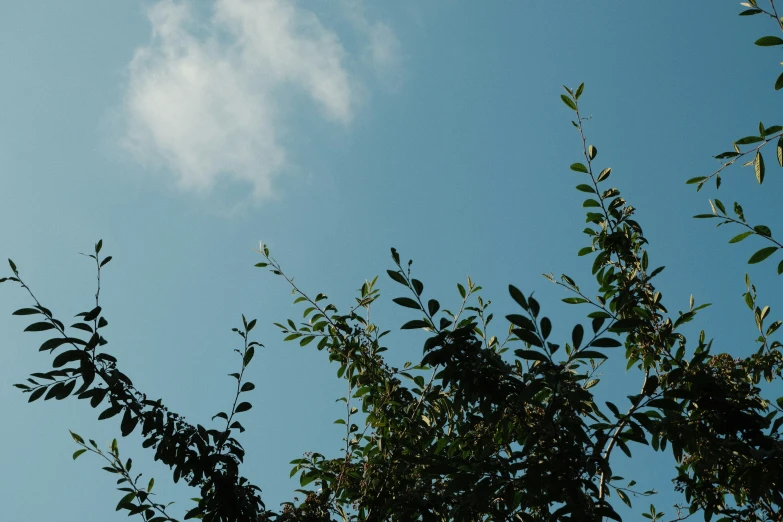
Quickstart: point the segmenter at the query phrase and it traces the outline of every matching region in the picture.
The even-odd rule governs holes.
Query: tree
[[[384,361],[383,330],[370,321],[370,309],[379,296],[377,279],[363,284],[356,304],[343,313],[322,294],[311,297],[298,288],[263,244],[259,266],[289,281],[307,321],[277,324],[288,340],[327,351],[346,383],[344,453],[333,459],[314,452],[292,462],[305,496],[304,501],[285,505],[281,512],[266,508],[258,488],[239,473],[245,450],[235,436],[245,430],[236,418],[253,407],[244,398],[254,387],[244,374],[260,344],[249,337],[257,321],[242,319],[238,366],[235,398],[230,408],[213,416],[219,427],[195,425],[136,388],[108,350],[101,330],[108,324],[100,302],[101,272],[112,257],[103,255],[100,240],[92,252],[96,273],[95,308],[78,314],[79,322],[68,327],[37,299],[11,260],[12,276],[1,280],[18,284],[28,292],[33,304],[14,313],[33,318],[26,331],[54,334],[39,349],[55,354],[52,370],[32,374],[27,383],[16,385],[33,400],[75,396],[101,408],[100,420],[118,416],[123,437],[140,428],[146,448],[173,471],[173,479],[199,489],[198,505],[183,516],[211,521],[325,521],[334,519],[380,521],[618,520],[616,499],[631,506],[631,496],[646,495],[612,473],[612,457],[617,449],[631,457],[634,443],[674,455],[677,487],[688,503],[677,507],[677,521],[701,511],[707,521],[716,514],[723,520],[783,520],[783,444],[780,437],[783,397],[774,402],[763,397],[762,381],[779,384],[783,374],[782,344],[770,338],[782,323],[765,324],[770,308],[762,305],[749,278],[745,301],[754,314],[759,333],[757,352],[745,359],[714,352],[704,330],[690,342],[681,331],[706,305],[693,302],[685,313],[669,314],[654,280],[663,268],[652,268],[643,229],[633,217],[635,211],[607,181],[613,172],[597,164],[597,147],[588,144],[579,102],[585,86],[565,90],[561,100],[574,112],[584,160],[570,166],[584,181],[575,187],[586,194],[589,244],[578,255],[593,257],[592,272],[599,286],[595,297],[566,275],[547,277],[570,293],[565,303],[589,306],[589,330],[577,323],[565,343],[551,339],[552,323],[534,296],[509,285],[509,292],[519,308],[506,315],[509,325],[503,340],[486,333],[494,317],[477,284],[457,285],[462,299],[451,312],[425,296],[424,286],[393,248],[390,279],[406,289],[394,302],[416,314],[402,329],[424,329],[428,334],[420,363],[396,369]],[[107,450],[73,432],[77,449],[74,459],[87,452],[103,457],[123,492],[119,507],[150,522],[174,520],[152,494],[153,480],[145,484],[131,474],[132,461],[122,461],[116,439]],[[736,140],[733,150],[717,155],[723,164],[713,175],[688,180],[700,189],[713,177],[719,188],[721,171],[748,156],[760,184],[765,177],[764,146],[776,142],[778,163],[783,167],[783,127],[759,125],[759,134]],[[620,348],[639,379],[638,393],[601,405],[594,399],[595,375],[610,351]],[[749,264],[760,263],[783,247],[765,225],[750,225],[736,202],[730,216],[721,200],[713,199],[713,213],[695,216],[745,228],[731,243],[756,234],[771,244],[751,255]],[[769,16],[783,29],[773,1],[767,11],[752,0],[741,14]],[[767,35],[756,42],[760,46],[783,46],[782,38]],[[645,518],[663,521],[664,514],[651,507]],[[774,87],[783,87],[783,74]]]

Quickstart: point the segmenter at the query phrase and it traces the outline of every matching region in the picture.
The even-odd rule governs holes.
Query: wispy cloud
[[[348,125],[359,107],[361,88],[358,72],[350,66],[353,61],[335,32],[325,27],[315,14],[292,2],[281,0],[217,0],[208,19],[199,18],[186,1],[160,0],[149,9],[148,15],[152,28],[152,42],[137,50],[129,67],[129,80],[123,110],[127,125],[125,144],[139,161],[171,170],[184,190],[207,192],[223,177],[250,183],[255,200],[272,194],[274,179],[286,169],[286,153],[280,130],[288,117],[282,100],[291,92],[299,92],[311,101],[312,107],[336,125]],[[399,44],[389,26],[365,19],[360,4],[352,2],[346,11],[365,48],[358,50],[381,78],[398,65]]]

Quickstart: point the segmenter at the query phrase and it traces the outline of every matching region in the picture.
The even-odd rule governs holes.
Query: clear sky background
[[[744,263],[762,241],[725,244],[738,230],[718,229],[690,217],[708,210],[713,186],[697,194],[684,180],[711,173],[718,165],[712,157],[763,123],[780,124],[780,99],[771,88],[778,73],[779,49],[756,48],[753,40],[776,29],[768,18],[738,18],[739,2],[546,2],[496,0],[491,2],[229,1],[203,2],[74,0],[67,2],[28,0],[0,5],[0,258],[11,257],[43,303],[64,320],[93,306],[94,267],[82,256],[100,237],[113,260],[104,271],[102,295],[110,350],[139,388],[195,422],[205,423],[232,400],[237,326],[242,313],[260,319],[256,337],[266,345],[249,368],[254,409],[241,415],[247,456],[243,472],[262,488],[269,508],[293,497],[288,462],[309,450],[336,455],[343,432],[331,423],[343,412],[334,401],[344,391],[324,353],[286,343],[271,322],[302,316],[283,281],[255,267],[258,240],[266,242],[288,273],[309,293],[326,292],[337,306],[348,307],[362,283],[392,267],[389,248],[395,246],[425,284],[425,293],[448,307],[459,300],[455,285],[468,275],[483,286],[498,318],[517,311],[506,292],[509,282],[538,295],[558,334],[565,337],[589,310],[561,304],[564,293],[539,275],[543,272],[566,273],[591,289],[590,260],[575,255],[586,244],[579,175],[567,169],[582,154],[570,111],[560,102],[561,85],[587,84],[582,100],[588,138],[599,150],[598,165],[613,167],[613,182],[635,208],[649,240],[651,264],[668,266],[657,282],[670,311],[686,310],[691,292],[698,302],[713,302],[690,332],[705,328],[720,350],[746,356],[754,350],[754,319],[740,299],[748,269],[777,320],[775,260],[750,268]],[[10,385],[50,366],[50,357],[37,351],[42,334],[21,334],[27,322],[9,314],[30,302],[22,291],[6,283],[0,289],[0,329],[4,363],[0,367],[0,493],[4,520],[126,520],[113,510],[120,496],[97,458],[70,459],[75,448],[67,429],[106,444],[119,433],[119,420],[97,422],[98,411],[75,399],[27,404],[27,397]],[[759,189],[750,170],[730,170],[718,195],[727,203],[740,199],[750,220],[776,229],[782,176],[770,155],[766,183]],[[672,515],[673,458],[640,450],[630,466],[618,451],[615,470],[644,489],[658,488],[657,506]],[[389,303],[400,287],[381,275],[382,301],[373,313],[377,323],[391,330],[388,354],[395,364],[420,357],[424,333],[397,330],[401,322],[415,317]],[[182,515],[198,492],[169,484],[170,472],[153,462],[137,434],[120,441],[121,453],[134,458],[134,469],[156,478],[159,502],[177,501],[172,513]],[[638,387],[639,375],[625,375],[621,351],[615,353],[598,393],[619,403]],[[631,521],[650,503],[643,498],[622,513]]]

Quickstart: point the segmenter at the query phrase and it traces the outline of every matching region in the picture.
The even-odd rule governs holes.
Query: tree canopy
[[[744,300],[754,317],[759,336],[751,356],[717,352],[705,331],[687,339],[683,329],[709,304],[691,301],[687,311],[671,313],[654,279],[662,271],[629,202],[614,185],[617,179],[588,138],[582,103],[584,84],[563,91],[582,154],[570,167],[585,198],[587,240],[577,254],[589,261],[595,284],[586,285],[565,274],[545,276],[567,293],[564,302],[588,309],[586,325],[575,324],[566,340],[553,337],[553,321],[533,294],[509,284],[508,290],[517,308],[507,311],[498,337],[488,333],[499,322],[478,284],[457,285],[461,300],[445,306],[428,294],[408,262],[394,248],[388,277],[400,293],[392,302],[411,311],[401,329],[426,331],[421,360],[398,369],[384,359],[386,328],[373,322],[370,311],[380,296],[377,278],[363,284],[355,303],[341,310],[322,293],[314,296],[299,287],[262,243],[257,266],[287,280],[303,318],[276,323],[287,341],[326,352],[345,384],[345,415],[335,422],[345,426],[344,451],[334,457],[312,452],[292,461],[291,476],[298,475],[302,498],[277,508],[264,504],[261,487],[244,476],[241,415],[251,409],[252,384],[247,370],[261,344],[251,336],[257,320],[244,318],[237,328],[236,392],[232,404],[203,423],[193,423],[137,388],[108,348],[103,332],[108,323],[101,305],[101,274],[111,260],[99,240],[90,256],[96,265],[95,307],[77,314],[77,322],[68,326],[40,301],[15,264],[9,260],[12,275],[1,280],[27,290],[31,303],[13,313],[31,320],[25,331],[49,333],[39,350],[52,357],[51,367],[16,385],[32,401],[77,397],[99,411],[99,420],[116,418],[122,437],[139,430],[150,454],[170,468],[174,478],[197,490],[196,507],[176,515],[153,494],[154,480],[141,480],[120,453],[116,439],[107,450],[74,432],[75,459],[86,453],[97,455],[118,482],[119,508],[150,522],[198,518],[210,522],[303,521],[497,521],[622,520],[615,507],[653,493],[634,489],[636,481],[614,475],[611,462],[618,450],[631,458],[640,445],[673,456],[674,488],[685,496],[681,506],[648,509],[642,516],[652,520],[681,520],[698,513],[722,521],[783,521],[783,398],[772,397],[783,379],[783,344],[773,337],[783,322],[769,320],[770,310],[747,275]],[[752,169],[759,184],[764,182],[767,164],[783,166],[783,126],[759,124],[757,133],[737,139],[728,151],[716,155],[722,166],[712,174],[687,180],[699,190],[713,182],[719,190],[723,171],[739,162]],[[749,223],[739,202],[728,206],[713,197],[711,213],[694,216],[741,229],[728,241],[735,244],[755,234],[767,243],[748,257],[751,265],[776,257],[782,247],[767,225]],[[600,403],[593,393],[601,384],[597,374],[609,357],[622,357],[639,382],[636,393]],[[739,15],[770,18],[777,29],[783,29],[774,1],[766,8],[751,0]],[[783,46],[783,37],[761,36],[757,46]],[[783,89],[783,73],[773,87]]]

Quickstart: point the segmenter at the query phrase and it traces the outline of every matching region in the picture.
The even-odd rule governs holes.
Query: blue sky
[[[251,411],[244,414],[245,474],[262,487],[269,507],[290,499],[297,483],[288,480],[289,461],[309,450],[332,454],[340,447],[337,399],[344,389],[322,352],[283,343],[272,322],[300,316],[283,281],[254,267],[261,239],[304,290],[327,293],[337,305],[349,306],[362,283],[391,267],[390,246],[409,258],[428,295],[446,303],[458,301],[455,285],[468,275],[483,286],[499,317],[516,311],[506,291],[508,283],[536,293],[561,336],[588,312],[559,302],[566,295],[540,276],[542,272],[566,273],[589,288],[591,262],[575,255],[587,243],[577,175],[567,169],[580,155],[580,143],[559,96],[563,84],[587,83],[582,100],[588,137],[646,230],[652,265],[667,265],[658,282],[670,311],[686,309],[691,292],[698,302],[713,302],[693,328],[705,328],[720,350],[742,355],[753,351],[754,319],[740,299],[748,269],[775,317],[777,280],[772,262],[750,267],[744,263],[758,244],[726,245],[730,232],[689,217],[708,210],[714,187],[697,193],[683,181],[718,167],[712,156],[764,123],[777,124],[779,101],[772,89],[780,56],[752,44],[757,37],[775,33],[768,20],[737,18],[737,2],[378,2],[186,1],[52,2],[31,0],[3,5],[0,21],[0,182],[0,257],[12,257],[43,303],[63,319],[92,307],[93,267],[80,255],[101,238],[114,259],[104,273],[102,294],[110,349],[139,387],[195,422],[205,423],[231,401],[236,327],[242,314],[260,319],[256,337],[266,345],[248,371],[257,386]],[[37,350],[40,334],[21,334],[26,323],[9,313],[30,303],[19,289],[0,286],[0,328],[5,362],[0,368],[0,480],[6,520],[124,520],[113,508],[120,497],[96,458],[70,459],[75,448],[66,430],[107,443],[119,428],[77,400],[31,404],[10,385],[50,365]],[[751,222],[774,226],[780,210],[768,193],[781,190],[781,176],[770,157],[763,190],[747,169],[729,172],[717,197],[741,201]],[[423,334],[396,330],[410,316],[389,302],[400,293],[384,275],[375,320],[390,330],[389,355],[396,364],[419,357]],[[660,489],[655,505],[671,514],[671,457],[641,454],[631,467],[618,456],[616,470],[642,487]],[[131,436],[119,446],[139,471],[156,478],[160,501],[175,501],[184,512],[194,492],[168,484],[169,476]],[[624,396],[638,384],[621,369],[602,384],[601,397]],[[631,520],[650,502],[641,499],[628,514]]]

